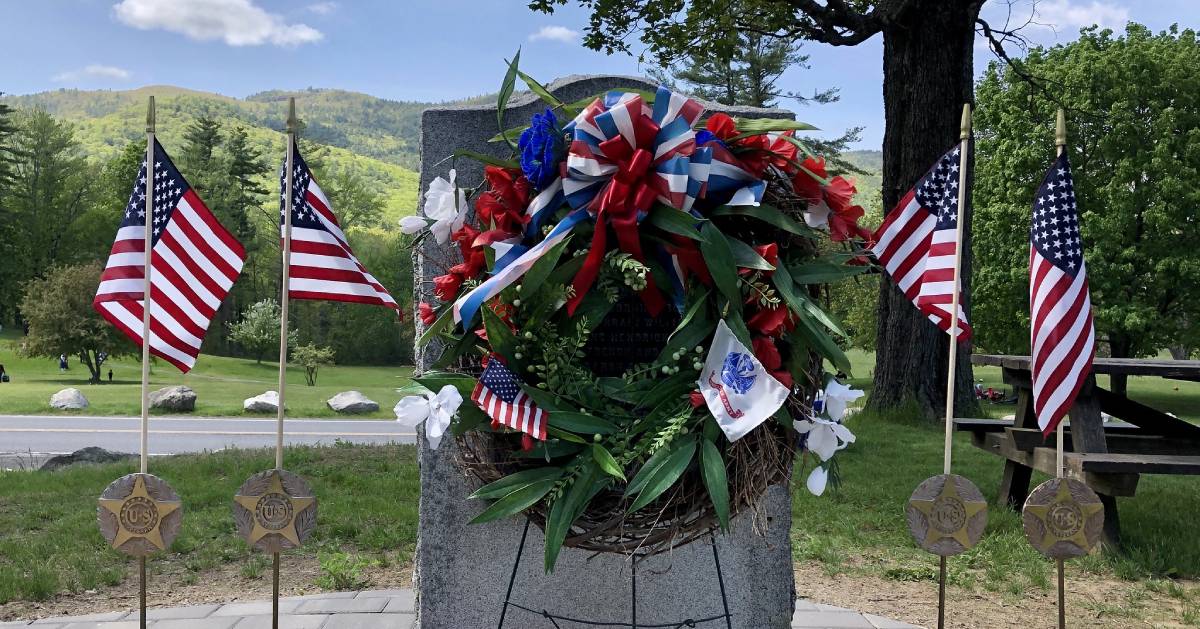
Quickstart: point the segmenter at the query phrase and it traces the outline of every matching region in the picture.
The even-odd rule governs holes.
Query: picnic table
[[[1141,474],[1200,474],[1200,427],[1096,385],[1095,374],[1149,376],[1200,382],[1200,361],[1108,358],[1096,358],[1064,425],[1064,465],[1066,475],[1081,480],[1098,493],[1105,508],[1104,544],[1119,545],[1120,527],[1116,497],[1134,497]],[[1019,511],[1029,494],[1032,470],[1056,475],[1056,436],[1043,437],[1034,410],[1029,356],[993,355],[972,355],[972,364],[1001,367],[1004,382],[1014,387],[1017,397],[1014,420],[955,418],[956,429],[971,433],[973,445],[1006,459],[997,501]],[[1121,421],[1103,421],[1102,412]]]

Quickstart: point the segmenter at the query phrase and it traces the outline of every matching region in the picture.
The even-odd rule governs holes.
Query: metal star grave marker
[[[273,469],[253,475],[242,486],[234,498],[233,511],[239,534],[253,547],[264,552],[276,553],[288,549],[299,547],[314,529],[316,521],[317,501],[308,485],[301,477],[281,469]]]
[[[1095,492],[1081,481],[1071,478],[1056,478],[1042,483],[1029,496],[1024,506],[1022,520],[1027,539],[1041,554],[1054,559],[1065,559],[1085,555],[1097,544],[1103,529],[1104,508]]]
[[[919,546],[929,552],[944,557],[955,555],[975,546],[981,538],[987,522],[987,504],[978,488],[966,478],[952,474],[944,474],[929,478],[915,489],[907,505],[906,512],[910,532]]]
[[[182,518],[182,504],[178,496],[166,482],[150,474],[138,473],[127,475],[116,480],[105,489],[98,502],[97,516],[101,533],[114,549],[132,556],[144,556],[165,550],[177,536]]]

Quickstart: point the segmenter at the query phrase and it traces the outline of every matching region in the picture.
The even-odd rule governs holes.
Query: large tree
[[[978,168],[976,175],[976,324],[981,346],[994,351],[1028,353],[1028,241],[1013,234],[1029,225],[1032,197],[1053,154],[1053,114],[1061,102],[1068,107],[1068,150],[1072,164],[1098,339],[1116,357],[1148,356],[1169,345],[1196,346],[1200,335],[1191,323],[1200,320],[1200,250],[1192,245],[1200,239],[1200,186],[1200,48],[1195,31],[1173,29],[1156,35],[1141,25],[1130,24],[1122,38],[1108,30],[1084,29],[1078,41],[1048,49],[1034,48],[1016,69],[992,64],[979,85]],[[1124,379],[1113,379],[1114,390],[1124,393]]]
[[[92,301],[98,287],[102,270],[98,263],[75,266],[56,266],[46,272],[44,277],[30,281],[26,286],[21,305],[21,312],[29,326],[29,333],[21,342],[20,351],[25,356],[57,357],[61,354],[78,356],[82,364],[88,367],[91,383],[99,383],[103,357],[130,356],[139,354],[139,348],[93,309]]]
[[[664,64],[721,45],[722,38],[710,35],[734,30],[784,40],[805,39],[840,46],[854,46],[882,33],[885,123],[882,193],[884,208],[893,207],[903,194],[959,136],[959,113],[964,102],[973,102],[972,75],[974,33],[983,0],[801,0],[731,0],[724,2],[633,0],[575,0],[592,13],[583,44],[598,51],[629,53],[636,35],[647,45],[641,57]],[[949,345],[949,337],[930,324],[890,281],[883,281],[880,288],[877,352],[872,405],[886,407],[914,399],[927,414],[935,415],[943,408]],[[956,376],[959,408],[973,408],[970,363],[963,356]],[[573,0],[531,0],[530,8],[549,13]],[[969,259],[969,240],[964,245],[964,257]]]

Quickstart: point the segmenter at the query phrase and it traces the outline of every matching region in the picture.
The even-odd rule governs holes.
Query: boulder
[[[55,456],[49,459],[39,468],[43,471],[53,471],[77,464],[102,464],[136,458],[134,454],[114,452],[98,447],[85,447],[70,454]]]
[[[149,397],[151,408],[182,412],[190,412],[194,410],[197,396],[194,390],[186,386],[171,386],[151,392]]]
[[[90,405],[88,401],[81,391],[75,388],[68,388],[55,393],[50,399],[50,407],[61,410],[77,410],[86,408]]]
[[[349,391],[339,393],[326,401],[328,405],[334,412],[352,414],[376,412],[380,409],[378,403],[374,402],[358,391]]]
[[[278,409],[278,393],[275,391],[268,391],[260,395],[253,397],[244,400],[243,411],[252,412],[276,412]]]

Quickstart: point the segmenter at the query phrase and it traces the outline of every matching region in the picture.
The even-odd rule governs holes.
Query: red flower
[[[823,200],[822,187],[823,183],[828,177],[824,158],[818,158],[808,157],[802,164],[803,168],[797,172],[793,179],[793,186],[796,193],[811,205],[819,203]]]
[[[702,393],[698,390],[694,390],[689,393],[689,400],[693,408],[699,408],[706,405],[706,401]]]
[[[825,201],[830,210],[828,219],[831,241],[843,241],[855,236],[859,236],[863,230],[858,226],[858,221],[864,214],[863,208],[852,204],[851,200],[856,192],[854,184],[842,177],[837,175],[824,190]]]
[[[753,352],[765,369],[772,371],[779,369],[782,363],[782,359],[773,339],[765,336],[758,336],[752,339],[752,346]]]
[[[463,281],[463,277],[453,272],[453,268],[451,273],[434,278],[434,293],[437,298],[445,303],[454,300]]]
[[[794,382],[791,374],[788,370],[784,370],[771,371],[771,375],[788,389],[792,389]]]
[[[788,131],[783,133],[770,145],[769,149],[772,154],[771,158],[773,165],[788,173],[793,173],[797,170],[794,164],[797,160],[799,150],[797,146],[783,137],[794,137],[794,131]]]
[[[790,318],[788,309],[784,307],[779,307],[772,309],[762,309],[746,321],[748,328],[755,333],[768,336],[780,337],[794,327],[794,323]]]
[[[436,315],[431,305],[426,302],[420,302],[418,307],[420,320],[426,325],[432,325],[436,319]]]
[[[722,141],[727,141],[739,134],[736,124],[732,118],[726,114],[722,113],[716,113],[709,118],[706,125],[707,130]]]
[[[484,175],[490,188],[478,197],[475,205],[477,217],[481,226],[488,228],[494,227],[515,235],[520,233],[529,219],[524,213],[530,199],[531,186],[520,170],[503,168],[489,165],[485,167]]]
[[[535,447],[535,443],[533,437],[527,433],[522,433],[522,440],[521,449],[526,452],[531,451]]]

